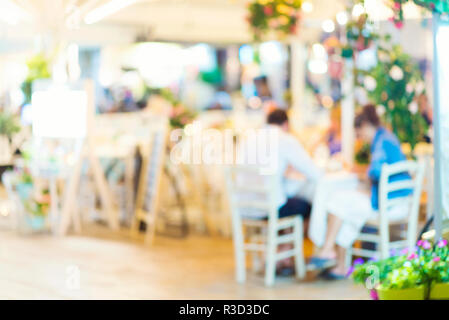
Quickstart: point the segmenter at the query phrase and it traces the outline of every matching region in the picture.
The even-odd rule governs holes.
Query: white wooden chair
[[[349,264],[353,255],[362,257],[386,259],[390,256],[390,248],[395,250],[407,248],[411,249],[415,247],[418,234],[418,229],[419,209],[425,169],[424,164],[411,161],[405,161],[383,166],[379,186],[379,211],[375,219],[369,220],[365,226],[377,229],[377,234],[362,232],[357,240],[375,244],[375,250],[356,248],[348,250],[347,263]],[[408,209],[408,214],[406,218],[398,220],[390,219],[387,211],[394,206],[399,205],[405,203]],[[403,239],[394,241],[390,238],[390,227],[396,225],[407,225],[406,235],[402,234]],[[411,190],[410,195],[402,197],[389,199],[388,195],[393,192],[403,190]],[[389,178],[402,173],[408,173],[412,179],[391,182]]]
[[[248,166],[234,166],[226,168],[226,180],[229,200],[232,213],[233,239],[235,252],[236,272],[236,281],[243,284],[246,280],[246,251],[252,252],[254,257],[259,253],[265,253],[265,286],[271,286],[275,283],[276,263],[281,260],[291,257],[295,257],[296,273],[298,278],[303,280],[306,270],[303,252],[303,221],[300,215],[279,219],[277,206],[273,198],[275,185],[273,182],[274,176],[264,176],[259,173],[259,168]],[[278,245],[293,243],[293,250],[278,252]],[[291,234],[279,235],[279,231],[291,228],[294,230]],[[244,234],[244,229],[254,232]],[[258,229],[266,232],[254,233]]]

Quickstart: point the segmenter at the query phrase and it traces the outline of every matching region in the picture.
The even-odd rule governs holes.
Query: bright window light
[[[327,19],[322,23],[322,27],[325,32],[330,33],[334,31],[335,31],[335,23],[331,19]]]
[[[354,5],[352,12],[353,17],[357,18],[364,13],[365,13],[365,9],[363,5],[361,4],[358,4]]]
[[[286,57],[285,57],[282,46],[279,42],[275,41],[268,41],[270,42],[265,42],[260,45],[260,57],[263,64],[271,65],[275,65],[280,64],[284,61]]]
[[[303,3],[301,8],[304,12],[309,13],[313,11],[313,7],[314,8],[312,3],[307,1]]]
[[[254,52],[253,48],[249,45],[243,45],[239,50],[239,57],[240,61],[243,65],[247,65],[253,63],[254,61]]]
[[[316,58],[322,59],[326,59],[327,58],[327,54],[326,50],[323,45],[319,43],[315,43],[312,47],[313,56]]]
[[[341,25],[346,25],[348,22],[348,14],[344,11],[340,11],[342,12],[337,13],[336,18],[338,24]]]
[[[314,74],[325,74],[328,70],[328,65],[326,61],[325,60],[317,59],[313,59],[309,61],[308,66],[310,72]]]

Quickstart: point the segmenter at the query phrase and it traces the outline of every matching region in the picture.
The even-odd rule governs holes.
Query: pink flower
[[[395,21],[395,26],[397,29],[401,29],[403,26],[403,22],[401,21],[397,21],[396,23]]]
[[[377,290],[373,289],[371,290],[370,291],[370,297],[374,300],[376,301],[379,300],[379,296],[378,295]]]
[[[447,246],[448,242],[446,239],[443,239],[439,241],[437,245],[439,248],[442,248]]]
[[[408,260],[412,260],[418,258],[418,255],[415,253],[413,253],[408,256]]]
[[[437,262],[441,261],[441,258],[440,257],[436,257],[432,260],[435,262]]]
[[[394,9],[399,10],[401,7],[401,3],[399,2],[395,2],[394,5]]]
[[[419,240],[417,243],[418,246],[423,246],[421,245],[425,242],[423,240]]]

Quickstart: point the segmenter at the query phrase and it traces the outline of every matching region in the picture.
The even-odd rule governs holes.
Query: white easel
[[[119,228],[118,218],[114,209],[112,200],[104,174],[99,161],[94,152],[93,133],[94,112],[95,108],[94,103],[94,84],[91,80],[85,82],[85,90],[87,94],[87,133],[86,137],[82,143],[80,155],[76,163],[68,181],[63,199],[61,214],[61,219],[58,231],[59,235],[64,235],[68,232],[71,222],[74,222],[75,230],[80,230],[79,217],[77,217],[76,202],[80,179],[82,172],[82,168],[84,161],[88,161],[92,170],[95,183],[99,192],[103,208],[108,220],[108,224],[111,229],[116,230]]]
[[[37,91],[33,96],[33,112],[36,112],[35,116],[42,117],[33,124],[33,132],[38,140],[62,137],[76,141],[76,151],[72,160],[74,165],[67,172],[68,177],[60,206],[59,204],[55,181],[51,182],[52,200],[52,213],[59,219],[54,227],[54,232],[59,235],[66,235],[72,223],[76,232],[81,232],[81,223],[77,208],[77,196],[84,160],[88,161],[93,172],[94,180],[100,194],[102,205],[108,219],[109,226],[113,229],[118,229],[118,221],[115,215],[112,201],[104,174],[98,159],[93,152],[94,148],[92,136],[94,111],[94,84],[89,80],[84,83],[84,92],[79,89],[78,94],[84,97],[79,102],[86,105],[75,105],[63,107],[62,105],[70,100],[70,90],[51,89],[52,91],[46,93]],[[47,108],[45,99],[53,100],[47,104],[62,108]],[[49,120],[54,128],[48,129],[45,125]],[[39,94],[47,95],[42,100],[38,102]],[[67,113],[77,115],[73,121]],[[60,97],[60,101],[54,101],[56,95]]]
[[[163,170],[166,153],[166,149],[168,136],[168,122],[161,124],[161,128],[153,128],[151,137],[148,145],[140,147],[143,159],[137,194],[135,213],[132,224],[131,233],[134,238],[139,232],[140,223],[146,223],[145,243],[153,244],[155,236],[157,219],[159,208],[161,179],[163,174]]]

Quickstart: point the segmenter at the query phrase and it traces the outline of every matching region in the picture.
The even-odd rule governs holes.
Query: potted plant
[[[45,230],[47,223],[47,217],[49,213],[50,205],[50,197],[48,189],[37,186],[30,172],[27,168],[25,168],[18,173],[18,177],[16,181],[15,188],[16,191],[25,211],[23,217],[23,222],[25,223],[22,227],[29,230],[30,229],[35,232]]]
[[[381,283],[385,282],[389,274],[396,268],[403,263],[403,259],[401,257],[393,256],[387,259],[378,261],[376,259],[372,259],[365,263],[363,259],[356,259],[353,267],[351,267],[348,273],[348,276],[352,276],[354,282],[359,284],[363,284],[369,289],[371,298],[375,300],[379,300],[378,290]]]
[[[378,261],[370,261],[364,264],[363,260],[356,260],[349,273],[356,283],[364,283],[367,288],[371,290],[371,297],[375,299],[386,300],[413,300],[436,299],[449,299],[449,249],[447,240],[440,240],[434,245],[428,241],[421,240],[417,244],[416,248],[410,252],[404,249],[398,256],[394,255],[386,260]]]
[[[428,272],[432,274],[432,282],[430,288],[430,293],[429,298],[433,300],[449,300],[449,254],[448,241],[443,239],[439,241],[436,245],[432,256],[430,256],[427,263],[425,267]]]
[[[380,300],[424,300],[426,297],[426,278],[421,267],[418,254],[412,252],[403,263],[399,263],[402,259],[402,256],[393,270],[389,272],[385,280],[378,286],[377,291]]]

